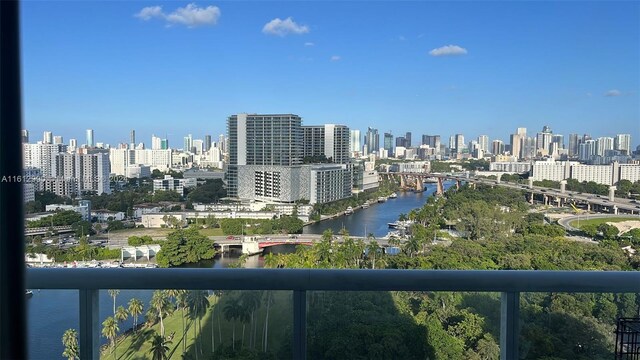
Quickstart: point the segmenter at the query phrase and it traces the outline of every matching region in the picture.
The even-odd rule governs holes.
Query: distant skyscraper
[[[393,135],[390,133],[384,133],[384,149],[387,150],[388,156],[391,157],[393,156],[393,147],[394,149],[393,140]]]
[[[204,149],[204,141],[200,139],[194,139],[192,143],[193,154],[194,153],[199,155],[203,153]]]
[[[209,151],[210,147],[211,149],[212,139],[211,135],[205,135],[204,139],[203,148],[204,151]]]
[[[578,156],[580,161],[589,161],[595,154],[595,141],[591,139],[587,139],[582,143],[579,146]]]
[[[607,150],[613,150],[614,143],[614,139],[611,137],[601,137],[596,140],[596,145],[595,154],[599,156],[605,156]]]
[[[395,146],[398,147],[405,147],[406,149],[407,145],[406,138],[403,136],[398,136],[395,140]]]
[[[525,128],[517,128],[516,134],[520,135],[522,139],[523,138],[526,137],[527,131],[527,129]]]
[[[29,141],[29,131],[27,130],[23,130],[21,131],[22,137],[22,143],[28,143]]]
[[[360,130],[350,130],[350,149],[351,153],[362,153],[361,134]]]
[[[154,135],[152,135],[151,145],[151,149],[154,150],[158,150],[162,149],[162,140],[161,138]]]
[[[521,159],[522,155],[521,146],[522,146],[523,136],[517,133],[515,134],[511,134],[510,137],[510,141],[511,155],[516,157]]]
[[[489,152],[489,137],[486,135],[480,135],[477,140],[478,145],[481,150],[485,153]]]
[[[503,141],[499,140],[493,140],[492,143],[491,153],[494,155],[502,155],[504,152],[504,145]]]
[[[525,159],[531,159],[535,157],[536,155],[536,138],[527,136],[527,137],[522,138],[521,145],[520,154],[520,158]]]
[[[51,131],[45,131],[43,135],[43,143],[46,144],[53,144],[53,135]]]
[[[629,134],[617,134],[614,141],[614,149],[619,151],[626,155],[630,155],[631,153],[631,135]]]
[[[192,152],[193,150],[193,139],[192,134],[187,135],[189,136],[184,137],[183,147],[183,151],[188,152]]]
[[[412,146],[412,133],[410,132],[406,132],[405,137],[405,147],[409,148],[410,147]]]
[[[164,138],[166,139],[161,139],[160,144],[160,149],[163,150],[168,150],[169,148],[169,143],[168,139]]]
[[[436,154],[440,152],[441,139],[440,135],[432,135],[424,134],[426,135],[422,135],[422,143],[423,145],[427,145],[431,148],[435,149]]]
[[[565,149],[564,136],[560,134],[556,134],[552,136],[552,143],[554,143],[558,144],[558,149]]]
[[[224,153],[228,152],[227,143],[228,145],[228,140],[229,139],[225,138],[224,134],[220,134],[218,140],[218,147],[219,147],[221,152]]]
[[[53,139],[53,144],[63,144],[63,137],[61,136],[54,136]]]
[[[369,127],[366,134],[366,138],[367,154],[369,154],[376,153],[379,149],[380,148],[379,143],[379,134],[377,129],[371,128]]]
[[[75,152],[75,151],[77,148],[77,140],[75,139],[70,139],[69,142],[69,149],[67,149],[71,152]]]
[[[542,132],[537,133],[536,140],[536,147],[538,151],[544,154],[549,154],[550,145],[552,141],[553,134],[549,126],[544,125]]]
[[[578,155],[578,148],[579,144],[578,139],[579,141],[578,134],[569,134],[568,156],[569,155],[570,157],[574,157]]]
[[[134,149],[136,144],[135,134],[135,130],[132,129],[130,132],[130,145],[131,149]]]
[[[465,146],[464,135],[462,134],[456,134],[455,137],[455,149],[456,153],[461,153]]]
[[[451,135],[449,139],[449,148],[451,152],[455,152],[455,147],[456,149],[455,143],[456,145],[456,140],[455,135]]]
[[[89,147],[94,147],[94,133],[93,129],[87,129],[86,132],[86,145]]]

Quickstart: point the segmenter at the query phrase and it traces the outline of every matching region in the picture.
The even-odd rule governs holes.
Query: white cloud
[[[306,42],[305,41],[304,46],[310,47],[315,46],[315,43],[311,42]]]
[[[184,7],[178,8],[174,11],[167,14],[163,12],[161,6],[146,7],[134,16],[140,18],[143,20],[149,20],[152,18],[164,18],[168,25],[179,24],[184,25],[190,28],[205,25],[215,25],[221,15],[220,9],[216,6],[200,7],[192,3]]]
[[[609,97],[620,96],[622,95],[621,91],[620,91],[616,89],[614,89],[607,91],[605,94],[605,96]]]
[[[333,61],[337,61],[341,60],[341,56],[336,55],[332,55],[334,56],[331,56],[330,60]]]
[[[292,17],[289,17],[284,20],[277,18],[272,20],[266,24],[264,26],[262,30],[263,33],[271,35],[284,36],[288,34],[304,34],[309,32],[308,26],[304,25],[299,25],[293,21]]]
[[[138,14],[134,15],[134,16],[146,21],[149,20],[154,17],[163,17],[164,15],[162,11],[162,7],[160,6],[154,6],[150,7],[146,7],[141,10]]]
[[[464,55],[468,53],[466,49],[461,47],[457,45],[447,45],[432,50],[428,53],[432,56],[447,56],[460,55]]]

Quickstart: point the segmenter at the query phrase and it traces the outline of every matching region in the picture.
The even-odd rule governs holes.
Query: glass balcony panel
[[[32,295],[26,295],[27,323],[27,343],[30,359],[43,359],[60,358],[65,348],[62,342],[63,334],[70,329],[74,329],[78,335],[76,338],[79,339],[79,290],[49,290],[31,289]]]

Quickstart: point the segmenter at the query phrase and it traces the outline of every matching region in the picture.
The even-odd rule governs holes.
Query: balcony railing
[[[306,359],[306,291],[411,291],[501,292],[500,348],[502,360],[518,359],[519,299],[522,292],[640,293],[640,272],[566,271],[467,271],[445,270],[331,270],[309,269],[155,269],[151,270],[131,269],[27,269],[27,288],[48,289],[79,289],[80,346],[82,359],[98,359],[100,354],[100,324],[98,316],[98,290],[103,289],[149,289],[252,290],[293,290],[293,359]]]

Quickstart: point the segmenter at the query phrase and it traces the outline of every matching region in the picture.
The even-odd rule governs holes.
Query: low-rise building
[[[97,210],[93,212],[93,216],[95,216],[98,222],[119,221],[121,221],[125,219],[125,213],[123,212],[115,211],[101,210]]]
[[[71,210],[76,212],[81,215],[83,220],[87,221],[91,221],[91,210],[90,205],[86,204],[75,205],[59,204],[50,204],[45,206],[46,212],[65,211]]]
[[[165,175],[163,179],[157,179],[153,180],[153,187],[154,193],[157,191],[175,191],[182,196],[184,196],[184,189],[187,188],[197,187],[197,181],[195,178],[181,179],[176,179],[169,175]]]
[[[532,166],[530,162],[491,162],[489,169],[491,171],[497,171],[507,173],[527,173],[531,171]]]

